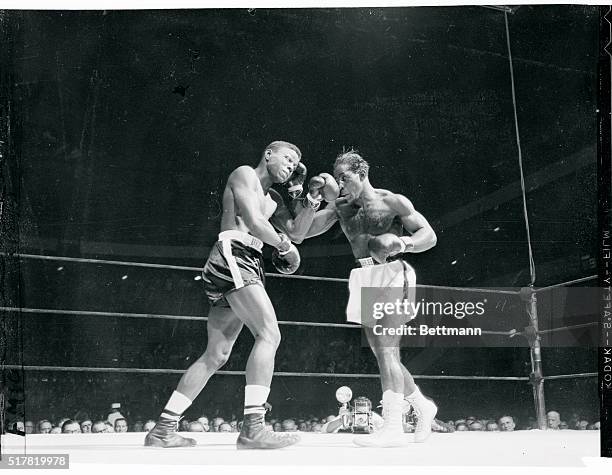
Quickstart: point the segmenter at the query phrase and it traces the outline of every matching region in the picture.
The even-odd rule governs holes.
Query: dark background
[[[310,172],[328,171],[342,147],[356,147],[371,164],[370,178],[374,186],[405,194],[433,225],[439,244],[425,254],[408,256],[422,284],[523,287],[530,279],[503,12],[477,7],[391,9],[240,10],[104,12],[11,12],[1,20],[10,41],[10,70],[2,76],[10,98],[10,154],[3,191],[16,199],[17,235],[5,248],[29,253],[201,266],[219,230],[221,195],[227,175],[240,164],[256,165],[265,145],[278,138],[298,144]],[[509,21],[528,208],[538,287],[595,274],[598,8],[585,5],[516,7]],[[3,324],[10,330],[5,361],[11,364],[185,369],[203,351],[206,332],[203,322],[3,313]],[[25,307],[205,316],[208,306],[193,272],[5,259],[6,305]],[[112,401],[124,402],[134,416],[155,417],[178,380],[178,375],[28,372],[25,382],[27,419],[73,414],[78,409],[103,412]],[[354,330],[285,326],[276,364],[279,371],[376,373],[376,363]],[[471,412],[494,418],[509,412],[525,418],[533,413],[531,390],[526,382],[484,383],[422,380],[421,387],[439,402],[441,417],[457,418]],[[526,376],[530,372],[528,350],[519,348],[432,348],[405,350],[405,362],[415,374],[468,374]],[[281,320],[341,322],[346,298],[345,285],[271,280],[267,284]],[[296,378],[275,378],[270,402],[284,415],[335,410],[334,390],[343,383],[377,401],[380,391],[376,379]],[[337,225],[325,235],[303,242],[300,274],[346,277],[352,264],[351,250]],[[595,379],[546,383],[548,407],[598,419]],[[215,376],[193,411],[238,413],[242,400],[241,376]],[[544,374],[596,371],[594,348],[546,349]],[[244,332],[226,369],[242,370],[253,338]],[[523,327],[528,321],[518,305],[507,329]]]

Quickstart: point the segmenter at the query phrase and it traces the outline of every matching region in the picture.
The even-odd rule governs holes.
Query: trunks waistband
[[[218,236],[218,241],[231,240],[236,241],[261,253],[263,248],[263,242],[259,239],[247,233],[240,231],[234,230],[222,231]]]
[[[382,264],[381,264],[376,261],[371,257],[356,259],[355,262],[361,267],[369,267],[379,265],[385,265],[397,260],[401,260],[401,256],[399,253],[398,255],[388,258],[386,262]]]

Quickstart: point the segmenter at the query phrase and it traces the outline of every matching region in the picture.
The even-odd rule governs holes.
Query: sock
[[[258,385],[245,385],[244,414],[265,413],[264,405],[267,400],[270,391],[269,387]]]
[[[414,392],[409,395],[406,396],[406,400],[407,400],[412,403],[417,403],[425,399],[424,395],[421,392],[418,386],[416,386],[416,388]]]
[[[175,390],[172,394],[169,400],[161,414],[161,418],[169,419],[177,421],[181,418],[182,414],[189,408],[192,403],[192,401],[184,395]]]

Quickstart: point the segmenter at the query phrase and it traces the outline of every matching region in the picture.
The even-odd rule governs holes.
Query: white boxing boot
[[[404,434],[402,420],[405,403],[402,393],[396,393],[390,390],[383,392],[383,413],[384,423],[382,428],[372,434],[354,437],[353,443],[359,446],[366,447],[396,447],[408,445],[409,441],[408,437]]]
[[[437,407],[434,402],[427,398],[422,394],[417,386],[414,392],[406,397],[406,399],[412,406],[415,412],[417,419],[417,423],[414,435],[414,442],[419,443],[424,442],[431,435],[432,429],[432,424],[437,413]]]

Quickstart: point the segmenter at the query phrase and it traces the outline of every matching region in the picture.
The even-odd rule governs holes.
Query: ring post
[[[539,334],[537,308],[537,297],[532,285],[528,287],[523,287],[520,291],[520,295],[522,299],[526,304],[526,309],[530,319],[530,325],[525,328],[524,334],[529,343],[530,349],[531,368],[530,381],[533,387],[534,402],[539,430],[545,430],[547,429],[544,389],[544,380],[542,368],[541,347],[541,339]]]

